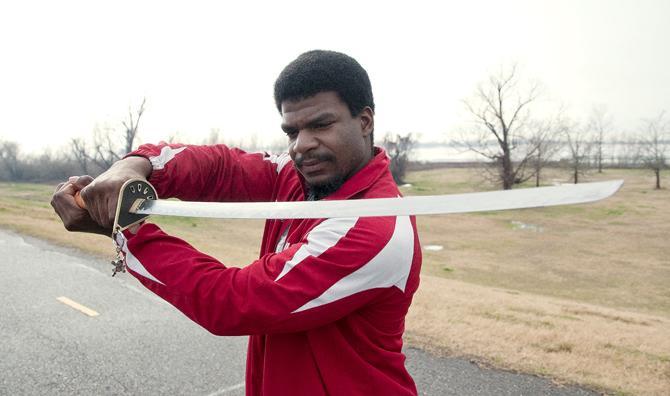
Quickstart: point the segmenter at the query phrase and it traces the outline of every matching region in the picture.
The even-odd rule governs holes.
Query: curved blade
[[[522,189],[435,196],[417,196],[398,198],[364,199],[356,200],[334,200],[283,202],[250,202],[238,203],[169,201],[163,200],[144,200],[137,209],[131,211],[138,214],[196,217],[250,219],[287,219],[417,215],[462,213],[516,209],[584,203],[596,201],[609,197],[621,187],[623,180]]]

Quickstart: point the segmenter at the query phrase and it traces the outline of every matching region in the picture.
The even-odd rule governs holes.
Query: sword
[[[355,217],[450,214],[519,209],[585,203],[601,200],[613,195],[623,184],[621,180],[497,191],[442,195],[363,199],[278,202],[196,202],[165,200],[159,199],[153,186],[145,180],[134,179],[128,181],[122,186],[118,201],[115,222],[115,230],[123,230],[153,215],[238,219],[301,219]],[[78,194],[75,198],[80,207],[86,208]]]

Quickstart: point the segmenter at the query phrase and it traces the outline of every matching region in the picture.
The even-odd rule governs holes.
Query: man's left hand
[[[75,194],[93,181],[91,176],[86,175],[84,176],[71,176],[68,181],[58,185],[52,197],[51,204],[54,209],[61,219],[65,227],[69,231],[73,231],[94,233],[111,236],[113,230],[105,228],[97,224],[91,217],[89,213],[86,209],[82,209],[75,201]]]

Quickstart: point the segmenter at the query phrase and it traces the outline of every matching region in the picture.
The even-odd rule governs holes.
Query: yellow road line
[[[79,311],[91,317],[94,317],[99,315],[99,313],[74,301],[66,297],[62,296],[57,298],[57,300],[69,306],[74,309]]]

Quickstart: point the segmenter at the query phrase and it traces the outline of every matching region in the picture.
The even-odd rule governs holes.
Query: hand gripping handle
[[[155,188],[150,183],[145,180],[139,179],[130,179],[123,184],[120,190],[118,201],[117,200],[114,228],[114,232],[123,230],[146,219],[150,215],[133,213],[144,200],[154,200],[158,198]],[[74,198],[76,203],[81,209],[87,209],[86,205],[80,195],[80,191],[76,191]]]
[[[80,192],[81,191],[76,191],[74,197],[75,203],[82,209],[87,209],[87,207],[85,203],[81,197]]]

